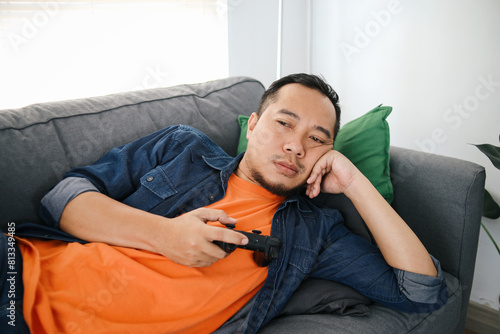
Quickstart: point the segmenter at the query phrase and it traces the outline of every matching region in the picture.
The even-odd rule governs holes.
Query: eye
[[[291,126],[287,123],[281,120],[277,120],[277,122],[281,125],[285,127],[289,127]]]
[[[320,139],[320,138],[312,136],[311,139],[316,142],[323,145],[325,144],[325,141]]]

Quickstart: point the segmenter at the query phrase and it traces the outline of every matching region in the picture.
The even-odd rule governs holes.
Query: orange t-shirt
[[[205,268],[190,268],[175,263],[160,255],[151,252],[99,243],[80,244],[57,241],[44,241],[36,239],[18,239],[23,258],[23,280],[25,288],[24,303],[24,316],[29,327],[33,333],[195,333],[214,331],[239,310],[262,286],[267,276],[267,268],[258,267],[253,260],[253,252],[238,248],[229,256]],[[238,221],[236,229],[248,231],[259,228],[266,236],[270,234],[272,217],[284,198],[272,194],[260,187],[237,177],[233,174],[230,179],[226,195],[223,199],[209,207],[223,210]],[[221,226],[217,221],[212,225]]]

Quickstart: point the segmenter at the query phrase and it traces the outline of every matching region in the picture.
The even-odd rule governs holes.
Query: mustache
[[[290,160],[290,158],[286,156],[282,155],[274,155],[271,157],[271,161],[274,162],[285,162],[289,164],[293,165],[297,168],[299,172],[304,172],[305,168],[305,166],[295,157],[293,160],[295,161]]]

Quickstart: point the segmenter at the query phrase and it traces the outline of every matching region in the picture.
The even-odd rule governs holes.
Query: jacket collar
[[[232,173],[235,171],[244,155],[244,151],[237,156],[233,157],[226,155],[227,156],[209,157],[202,155],[203,159],[208,165],[216,170],[220,171],[220,175],[223,187],[225,190],[227,187],[228,181]]]

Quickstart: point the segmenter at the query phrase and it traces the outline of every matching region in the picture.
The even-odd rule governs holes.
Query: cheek
[[[306,156],[307,158],[307,163],[305,163],[305,167],[309,170],[309,174],[312,170],[312,169],[319,159],[324,155],[330,151],[331,150],[327,148],[323,148],[319,149],[320,148],[309,151]]]
[[[275,133],[272,131],[268,129],[264,128],[265,129],[261,129],[258,131],[254,131],[251,136],[250,140],[252,140],[254,144],[264,148],[264,149],[268,147],[273,144],[277,144],[277,139]]]

